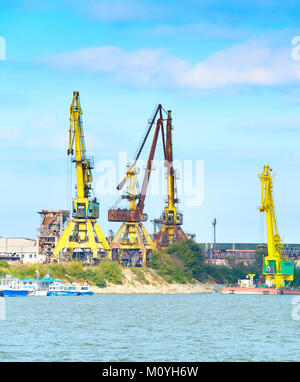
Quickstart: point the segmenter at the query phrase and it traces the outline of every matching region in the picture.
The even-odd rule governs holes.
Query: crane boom
[[[75,146],[75,156],[73,160],[76,165],[77,195],[79,199],[87,198],[90,196],[91,184],[93,180],[92,173],[92,166],[90,162],[91,160],[87,158],[86,153],[83,128],[81,114],[82,116],[82,112],[79,99],[79,92],[73,92],[73,99],[70,108],[70,119],[69,142],[69,147],[67,151],[67,155],[73,155],[74,153],[73,147]]]
[[[263,273],[266,277],[266,283],[270,286],[274,286],[277,288],[281,288],[285,286],[285,281],[293,281],[294,267],[294,262],[288,259],[282,240],[278,232],[272,191],[273,187],[272,176],[271,174],[272,170],[269,166],[264,166],[263,172],[259,176],[261,183],[261,194],[262,204],[259,210],[266,213],[267,237],[267,245],[268,253],[266,257],[264,257],[263,264]]]
[[[143,139],[137,151],[137,154],[135,158],[133,163],[128,170],[123,180],[118,184],[117,189],[120,190],[122,189],[129,178],[130,174],[133,170],[134,169],[146,142],[157,117],[158,113],[160,114],[160,119],[162,119],[162,106],[163,105],[159,104],[156,109],[150,122],[149,121],[149,126]]]
[[[160,130],[162,135],[163,149],[165,153],[163,117],[162,111],[163,109],[161,104],[159,104],[154,112],[153,116],[149,122],[149,127],[145,136],[139,148],[138,153],[133,163],[129,167],[127,171],[123,180],[118,184],[117,189],[120,190],[122,189],[135,170],[137,161],[140,155],[148,137],[151,130],[155,123],[156,118],[157,120],[155,129],[150,152],[148,158],[142,185],[141,192],[137,196],[138,202],[136,208],[131,210],[123,209],[110,209],[108,212],[108,221],[129,221],[133,222],[146,221],[146,216],[144,213],[145,200],[149,183],[151,173],[152,169],[152,164],[156,149],[158,137]]]

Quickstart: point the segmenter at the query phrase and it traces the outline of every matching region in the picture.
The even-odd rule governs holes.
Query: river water
[[[300,320],[292,319],[292,311],[298,307],[292,304],[293,296],[245,296],[212,294],[200,294],[196,295],[113,295],[46,297],[19,297],[6,299],[6,321],[0,321],[0,361],[6,361],[300,361]]]

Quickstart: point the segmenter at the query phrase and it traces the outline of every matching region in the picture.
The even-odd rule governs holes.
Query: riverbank
[[[101,288],[91,284],[90,289],[96,294],[188,294],[211,293],[215,293],[214,287],[215,289],[216,284],[210,283],[201,283],[196,280],[192,283],[181,284],[177,283],[168,283],[153,270],[149,269],[145,270],[139,269],[132,270],[130,268],[122,270],[122,275],[123,277],[122,284],[115,284],[107,282],[107,286]]]
[[[80,262],[41,264],[32,265],[20,264],[9,265],[2,262],[0,265],[0,277],[4,277],[7,275],[22,279],[28,277],[31,279],[37,278],[42,278],[47,275],[53,278],[76,284],[79,289],[82,284],[87,282],[90,286],[90,290],[97,294],[186,294],[215,293],[214,289],[216,285],[213,281],[203,283],[191,278],[189,280],[182,278],[178,281],[170,278],[168,274],[161,274],[160,271],[150,268],[138,268],[122,266],[115,262],[102,262],[96,267],[85,266]]]

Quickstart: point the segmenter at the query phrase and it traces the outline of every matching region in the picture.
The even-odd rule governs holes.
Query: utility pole
[[[217,222],[215,217],[212,222],[214,233],[214,243],[213,248],[216,249],[215,246],[216,248],[216,226]]]

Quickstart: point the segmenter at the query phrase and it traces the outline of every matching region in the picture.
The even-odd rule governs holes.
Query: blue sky
[[[260,187],[258,175],[266,163],[274,169],[274,196],[280,234],[286,242],[300,242],[300,206],[298,195],[300,184],[300,62],[292,59],[292,38],[300,34],[299,16],[300,9],[296,1],[200,1],[169,1],[99,0],[77,1],[1,0],[0,5],[0,35],[6,39],[7,61],[0,61],[0,154],[1,158],[0,211],[0,236],[35,237],[39,223],[39,209],[68,209],[68,192],[66,147],[68,136],[69,107],[74,89],[80,91],[88,154],[95,155],[95,162],[106,159],[117,160],[119,151],[127,151],[129,158],[133,156],[154,106],[159,103],[173,111],[174,133],[174,149],[177,160],[204,160],[204,201],[199,207],[188,207],[183,196],[180,208],[184,213],[184,229],[196,233],[199,242],[212,241],[212,218],[217,217],[217,240],[225,242],[253,242],[264,240],[263,223],[257,208],[260,203]],[[104,232],[119,227],[107,222],[107,209],[114,203],[115,197],[98,195],[101,205],[100,224]],[[148,197],[146,207],[150,220],[159,215],[164,205],[164,197]],[[95,184],[101,174],[94,171]],[[149,221],[146,225],[152,233],[152,226]]]

